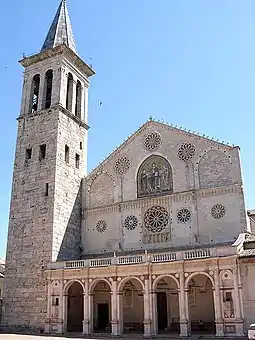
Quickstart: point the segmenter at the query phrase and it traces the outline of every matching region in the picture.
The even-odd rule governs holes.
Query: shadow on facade
[[[57,258],[57,261],[76,260],[80,260],[81,250],[81,220],[82,218],[81,213],[82,209],[81,200],[81,196],[82,184],[80,187],[69,219],[61,245],[59,251]]]

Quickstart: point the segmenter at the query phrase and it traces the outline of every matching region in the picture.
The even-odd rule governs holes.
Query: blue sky
[[[89,104],[89,169],[93,168],[129,135],[147,120],[149,116],[211,136],[240,146],[245,189],[246,205],[248,209],[255,208],[254,182],[253,173],[254,160],[255,86],[255,0],[249,0],[105,0],[67,0],[70,15],[76,40],[78,52],[88,63],[92,63],[97,74],[91,80]],[[28,55],[39,52],[60,0],[7,0],[1,4],[1,44],[0,63],[2,80],[0,84],[1,103],[0,148],[1,165],[0,173],[0,256],[4,256],[7,230],[13,161],[16,137],[16,118],[19,114],[23,68],[17,63],[24,53]]]

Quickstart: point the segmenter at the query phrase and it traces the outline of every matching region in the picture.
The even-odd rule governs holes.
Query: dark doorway
[[[166,293],[164,292],[158,292],[157,295],[157,306],[158,324],[158,331],[165,331],[168,325],[167,318],[167,300]]]
[[[109,323],[109,305],[106,303],[100,303],[102,304],[98,304],[98,329],[101,330],[105,330]]]

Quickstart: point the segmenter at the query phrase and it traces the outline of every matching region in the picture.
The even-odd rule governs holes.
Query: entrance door
[[[167,329],[167,300],[166,293],[164,292],[158,292],[157,295],[157,306],[158,324],[158,330],[160,331],[165,330],[166,327]]]
[[[109,323],[109,305],[106,303],[101,303],[103,304],[98,304],[98,329],[101,330],[105,330],[105,329]]]

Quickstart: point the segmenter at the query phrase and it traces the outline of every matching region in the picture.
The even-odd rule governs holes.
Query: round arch
[[[207,276],[210,280],[212,285],[212,289],[214,289],[214,281],[213,279],[208,273],[204,272],[196,272],[191,274],[190,274],[187,278],[185,282],[185,289],[189,288],[188,287],[188,283],[189,284],[192,278],[198,275],[202,275]]]
[[[83,284],[80,280],[76,279],[69,281],[65,284],[63,289],[64,295],[68,293],[68,291],[72,285],[73,284],[76,282],[80,284],[82,288],[83,292],[85,292],[85,289]]]
[[[111,292],[112,289],[111,284],[107,279],[103,278],[98,278],[94,280],[90,283],[89,288],[89,293],[92,293],[94,290],[96,286],[99,282],[105,282],[108,286]]]
[[[157,154],[153,154],[148,157],[140,164],[136,174],[137,188],[137,198],[158,196],[166,195],[173,192],[173,175],[172,168],[170,164],[167,159],[162,156]]]
[[[157,285],[161,279],[168,278],[170,278],[174,280],[177,286],[177,289],[179,289],[179,282],[173,275],[169,274],[163,274],[159,276],[154,280],[152,287],[154,291],[155,290],[157,286]]]
[[[139,278],[135,276],[130,276],[132,277],[127,277],[121,280],[118,285],[117,287],[117,291],[120,292],[123,290],[125,283],[131,280],[135,280],[138,281],[141,285],[143,292],[145,289],[145,287],[143,281]]]
[[[64,305],[65,311],[64,316],[67,332],[82,332],[83,327],[84,313],[84,297],[83,299],[84,291],[84,287],[82,283],[78,280],[73,280],[69,282],[65,286],[64,292],[66,292],[66,298],[64,298]]]

